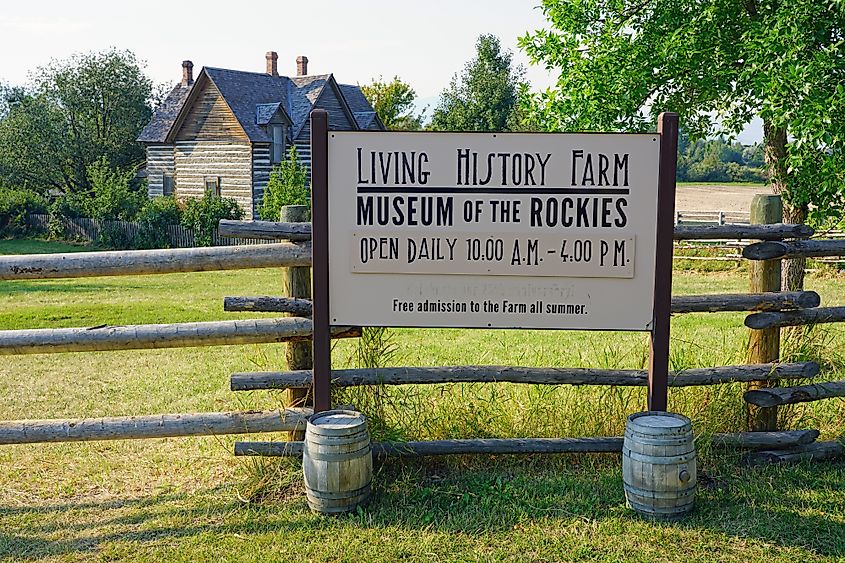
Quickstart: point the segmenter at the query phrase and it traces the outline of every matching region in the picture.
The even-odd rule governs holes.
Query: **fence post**
[[[284,280],[284,294],[294,298],[311,299],[311,267],[290,267],[285,269]],[[312,344],[310,339],[305,341],[290,342],[286,344],[286,362],[289,370],[309,370],[313,369],[312,358]],[[287,205],[281,207],[280,221],[293,223],[310,221],[310,207],[306,205]],[[308,402],[308,389],[287,389],[286,394],[286,406],[304,407]],[[303,440],[305,435],[302,431],[290,432],[292,440]]]
[[[772,328],[760,330],[751,329],[749,341],[748,360],[750,364],[774,362],[780,360],[780,328]],[[766,292],[776,292],[781,290],[781,261],[777,259],[764,261],[754,260],[750,261],[750,293]],[[752,200],[750,216],[750,224],[766,224],[782,222],[783,212],[781,196],[758,194]],[[759,408],[747,403],[747,425],[751,431],[775,431],[777,427],[777,407]],[[772,386],[771,382],[749,382],[747,386],[748,390]]]

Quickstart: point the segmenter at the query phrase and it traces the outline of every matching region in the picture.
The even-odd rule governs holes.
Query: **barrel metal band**
[[[313,452],[307,449],[306,454],[309,459],[321,461],[349,461],[356,458],[364,456],[371,453],[371,447],[369,443],[364,446],[364,447],[352,452],[334,453],[329,453]]]
[[[310,487],[306,486],[306,495],[316,500],[341,500],[352,499],[355,497],[365,496],[371,494],[371,485],[368,484],[361,488],[349,491],[323,491]]]
[[[672,465],[680,463],[688,463],[696,458],[695,451],[693,450],[680,455],[670,456],[657,456],[638,453],[623,447],[623,456],[626,456],[635,461],[644,462],[653,465]]]

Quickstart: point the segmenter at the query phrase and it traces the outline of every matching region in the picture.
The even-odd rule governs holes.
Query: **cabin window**
[[[220,197],[221,195],[221,181],[220,177],[205,177],[204,180],[206,193],[210,193],[213,195]]]
[[[163,174],[162,184],[163,196],[172,196],[174,193],[174,183],[173,174]]]
[[[271,127],[272,140],[271,151],[271,164],[276,164],[282,161],[284,157],[284,126],[280,124],[273,124]]]

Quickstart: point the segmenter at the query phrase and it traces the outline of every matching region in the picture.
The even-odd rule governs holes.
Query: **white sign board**
[[[330,324],[338,325],[417,327],[487,327],[632,330],[649,330],[652,321],[656,238],[659,136],[655,134],[542,134],[330,132],[328,172]]]

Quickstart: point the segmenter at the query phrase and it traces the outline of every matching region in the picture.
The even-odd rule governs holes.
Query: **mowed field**
[[[393,561],[397,560],[816,561],[845,559],[845,461],[745,469],[735,455],[708,448],[708,433],[737,430],[744,418],[740,384],[671,391],[670,407],[691,417],[700,436],[701,486],[696,513],[682,524],[656,524],[641,520],[624,507],[619,456],[473,457],[390,463],[376,468],[374,497],[369,508],[351,516],[325,519],[309,513],[295,463],[232,457],[233,437],[0,446],[0,558],[11,560],[300,560]],[[283,368],[284,349],[280,344],[4,357],[0,369],[0,418],[7,420],[235,410],[281,406],[282,394],[269,392],[233,393],[227,387],[231,372]],[[483,436],[572,436],[621,434],[626,414],[645,408],[645,389],[495,385],[418,386],[344,392],[336,401],[357,404],[373,418],[376,438],[408,439]],[[260,315],[223,313],[222,300],[225,295],[279,295],[282,271],[269,269],[117,278],[0,282],[0,329],[176,322],[252,317]],[[393,365],[493,364],[640,368],[648,348],[643,334],[534,331],[395,330]],[[674,318],[671,359],[674,369],[743,362],[747,334],[740,314],[695,314]],[[844,377],[845,327],[815,327],[806,338],[783,346],[788,357],[823,361],[827,379]],[[845,401],[833,400],[783,411],[786,427],[820,427],[824,439],[834,439],[844,431]],[[685,294],[747,290],[746,272],[677,272],[674,293]],[[807,287],[819,292],[825,305],[845,305],[845,278],[830,274],[808,278]],[[0,240],[0,253],[82,250],[48,243]],[[354,365],[354,341],[338,341],[333,358],[336,368]]]
[[[770,186],[750,184],[715,184],[681,183],[676,187],[676,209],[683,211],[714,211],[749,212],[754,194],[772,194]]]

